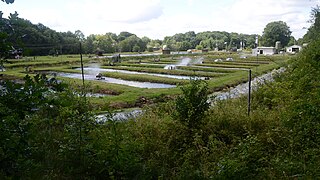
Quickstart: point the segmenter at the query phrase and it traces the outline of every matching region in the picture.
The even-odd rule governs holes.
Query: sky
[[[118,34],[123,31],[133,33],[140,37],[146,36],[152,39],[158,39],[162,40],[165,36],[171,36],[177,33],[184,33],[190,31],[198,32],[209,31],[220,31],[233,32],[247,34],[257,34],[262,35],[263,30],[268,23],[275,21],[282,21],[286,22],[295,38],[300,38],[306,33],[307,29],[310,25],[309,20],[312,7],[320,6],[320,0],[46,0],[16,0],[13,4],[7,4],[0,1],[0,10],[4,13],[3,17],[8,17],[10,13],[18,12],[20,18],[29,19],[33,24],[41,23],[57,31],[61,32],[81,30],[87,36],[91,34],[104,34],[110,32]]]

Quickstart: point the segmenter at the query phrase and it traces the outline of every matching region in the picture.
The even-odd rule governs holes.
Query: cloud
[[[93,4],[92,0],[82,0],[83,3],[75,2],[69,3],[68,6],[73,9],[75,8],[81,11],[74,10],[72,11],[76,11],[76,14],[80,14],[80,11],[85,12],[86,19],[96,20],[96,19],[108,22],[131,23],[135,23],[147,21],[158,18],[163,14],[163,9],[160,4],[160,0],[138,0],[134,1],[124,0],[116,0],[118,1],[110,0],[96,0]]]
[[[307,7],[313,7],[316,2],[314,1],[288,0],[266,0],[262,1],[252,0],[237,0],[229,7],[225,8],[224,13],[225,15],[223,23],[220,19],[215,20],[229,29],[235,32],[249,33],[253,33],[262,34],[264,28],[269,22],[276,21],[285,21],[294,32],[293,35],[296,37],[301,37],[306,31],[302,30],[303,26],[307,26],[307,23],[306,23],[309,11],[306,12]]]
[[[302,37],[306,32],[306,30],[302,28],[309,26],[307,22],[311,8],[315,3],[314,1],[302,2],[299,0],[283,0],[280,2],[277,0],[266,0],[262,1],[250,0],[237,0],[233,3],[226,6],[220,6],[212,2],[208,4],[202,3],[202,8],[200,12],[190,11],[183,11],[183,9],[180,5],[179,13],[168,16],[164,15],[156,19],[140,24],[135,24],[138,26],[148,27],[147,29],[136,27],[135,25],[128,27],[134,31],[148,36],[152,38],[157,37],[163,38],[165,36],[170,36],[179,33],[190,31],[200,32],[205,31],[221,31],[234,32],[248,34],[258,34],[262,35],[264,29],[267,24],[273,21],[285,21],[293,32],[292,35],[298,38]],[[197,2],[190,0],[186,2],[193,2],[194,6],[198,6],[202,2]]]
[[[188,6],[193,6],[195,2],[194,0],[188,0]]]
[[[235,32],[249,34],[262,34],[264,28],[269,22],[282,20],[288,24],[295,37],[302,37],[307,30],[302,27],[309,27],[308,21],[310,16],[311,7],[315,7],[319,0],[229,0],[222,1],[212,0],[109,0],[61,0],[49,1],[44,3],[40,0],[34,0],[32,1],[17,1],[12,5],[4,6],[4,12],[14,12],[16,9],[22,18],[28,19],[35,23],[39,22],[49,27],[58,31],[74,31],[79,29],[87,35],[92,34],[103,34],[107,32],[118,33],[122,31],[128,31],[136,34],[141,37],[144,36],[161,39],[165,36],[170,36],[176,33],[191,31],[199,32],[206,31],[220,31]]]

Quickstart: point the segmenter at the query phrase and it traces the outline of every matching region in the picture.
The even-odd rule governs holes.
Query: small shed
[[[171,54],[171,52],[169,48],[165,45],[164,45],[162,49],[162,54]]]
[[[276,53],[276,48],[274,47],[257,47],[257,48],[252,50],[252,55],[272,55]]]
[[[210,51],[206,48],[204,48],[203,50],[202,48],[202,53],[208,53]]]
[[[295,54],[301,51],[302,47],[298,45],[294,45],[286,48],[286,52],[290,54]]]

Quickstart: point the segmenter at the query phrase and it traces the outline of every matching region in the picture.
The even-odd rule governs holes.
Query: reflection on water
[[[85,80],[92,80],[110,83],[125,85],[133,87],[144,88],[173,88],[177,86],[173,85],[159,83],[141,82],[134,81],[130,81],[119,79],[106,77],[102,77],[105,79],[98,80],[96,79],[96,75],[86,74],[84,76]],[[77,79],[82,79],[82,75],[78,73],[57,73],[58,76]]]

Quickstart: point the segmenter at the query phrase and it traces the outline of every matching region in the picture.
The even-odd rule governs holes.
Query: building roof
[[[288,47],[286,48],[303,48],[301,46],[297,45],[293,45]]]
[[[263,47],[257,47],[257,49],[274,49],[276,47],[265,47],[261,46]]]

